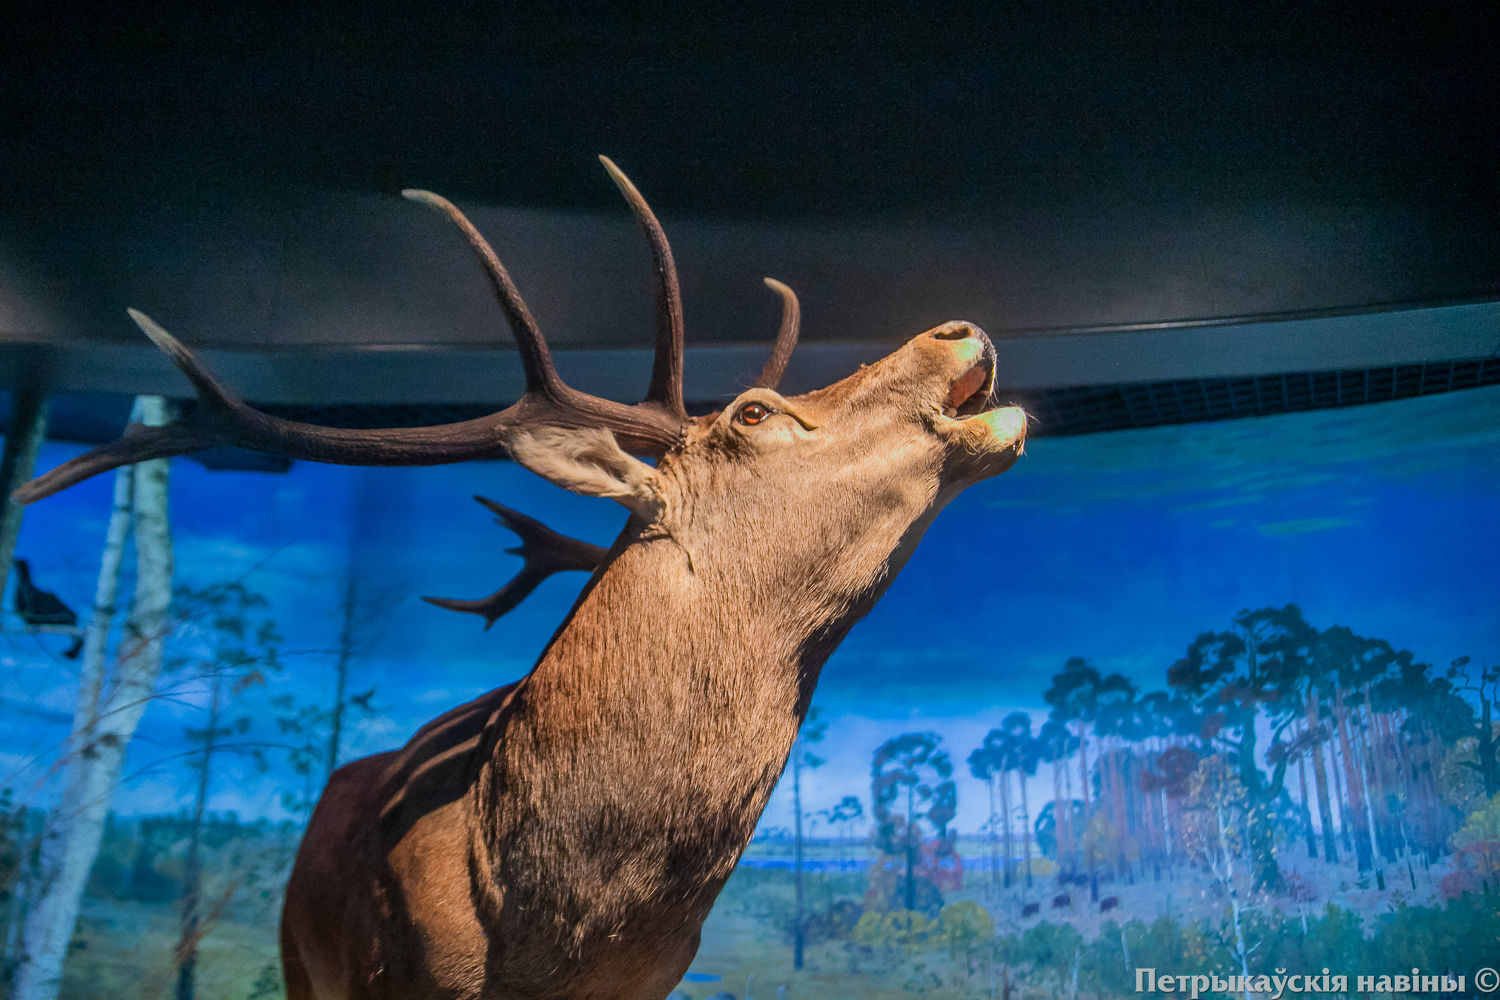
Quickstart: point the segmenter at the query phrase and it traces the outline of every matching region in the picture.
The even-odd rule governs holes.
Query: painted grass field
[[[65,973],[61,995],[66,1000],[158,1000],[172,995],[176,973],[174,956],[180,936],[179,911],[173,904],[88,899],[82,913]],[[236,919],[225,915],[213,921],[200,940],[195,994],[203,1000],[271,1000],[284,996],[280,983],[275,914],[268,919]]]
[[[1038,874],[1034,885],[1002,888],[988,871],[966,871],[963,886],[944,892],[940,907],[914,919],[926,931],[910,935],[830,923],[829,914],[852,914],[868,900],[866,872],[805,872],[804,901],[810,927],[803,970],[793,969],[794,875],[788,868],[743,866],[731,878],[703,930],[702,946],[673,1000],[838,998],[888,1000],[919,995],[939,1000],[981,1000],[1009,995],[1012,999],[1113,996],[1134,961],[1202,961],[1210,967],[1226,906],[1203,871],[1185,865],[1164,870],[1160,881],[1141,871],[1133,881],[1111,877],[1100,884],[1100,897],[1117,896],[1119,903],[1103,914],[1084,888],[1072,887],[1070,906],[1054,909],[1055,877]],[[1487,940],[1500,930],[1500,892],[1443,904],[1438,889],[1449,866],[1419,867],[1384,891],[1364,887],[1353,863],[1321,872],[1317,884],[1307,884],[1290,854],[1285,865],[1302,887],[1296,895],[1268,898],[1253,930],[1277,953],[1295,954],[1315,945],[1377,957],[1394,945],[1422,949],[1440,961],[1445,935]],[[169,845],[138,863],[126,864],[129,826],[122,826],[94,874],[66,969],[62,995],[69,1000],[164,1000],[174,993],[180,926],[173,886],[181,862]],[[195,1000],[276,1000],[282,996],[276,929],[289,844],[284,833],[226,841],[213,852],[207,870],[207,918],[199,944]],[[813,859],[837,855],[832,845],[814,845]],[[1041,913],[1022,916],[1027,902],[1040,902]]]

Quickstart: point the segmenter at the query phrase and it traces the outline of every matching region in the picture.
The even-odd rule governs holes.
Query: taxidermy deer
[[[661,228],[630,180],[604,159],[648,239],[654,260],[658,328],[653,372],[644,401],[632,407],[588,395],[563,384],[527,307],[491,248],[455,206],[430,192],[405,192],[456,222],[486,270],[515,337],[528,385],[519,402],[486,418],[422,429],[340,430],[276,419],[250,408],[217,382],[179,342],[139,312],[130,314],[197,387],[198,405],[183,422],[155,429],[132,425],[119,441],[74,459],[16,491],[26,503],[118,465],[226,444],[303,459],[354,465],[423,465],[505,456],[572,492],[615,499],[631,511],[624,530],[606,553],[522,523],[528,569],[487,602],[439,602],[495,620],[553,569],[598,567],[529,675],[426,724],[403,749],[351,762],[335,772],[312,817],[287,887],[280,937],[288,998],[619,998],[661,1000],[688,970],[712,904],[737,864],[787,759],[825,660],[886,589],[940,509],[967,486],[1009,469],[1023,449],[1026,417],[1017,407],[991,408],[996,353],[985,333],[967,322],[946,322],[830,387],[788,398],[776,390],[797,335],[799,308],[789,288],[767,280],[783,298],[782,328],[760,380],[717,413],[689,418],[682,402],[682,314],[673,260]]]

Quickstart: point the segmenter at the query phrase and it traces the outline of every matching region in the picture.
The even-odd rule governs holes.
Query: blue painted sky
[[[942,514],[890,593],[829,662],[815,702],[834,720],[821,752],[830,762],[804,780],[808,807],[822,809],[849,793],[868,798],[868,760],[876,744],[905,730],[936,729],[959,761],[1014,707],[1042,713],[1041,691],[1066,658],[1077,655],[1153,689],[1198,631],[1221,628],[1242,608],[1298,602],[1315,625],[1343,624],[1410,649],[1429,662],[1500,655],[1500,389],[1485,389],[1343,410],[1033,442],[1013,471],[969,490]],[[558,576],[487,634],[478,619],[431,608],[415,595],[480,596],[496,588],[519,564],[501,551],[515,542],[468,496],[485,493],[577,536],[607,545],[625,517],[615,504],[568,495],[507,462],[414,470],[349,469],[300,464],[288,475],[207,472],[188,460],[173,468],[173,516],[179,580],[197,585],[236,578],[269,596],[290,655],[285,673],[245,703],[259,718],[248,739],[278,740],[263,699],[278,692],[327,701],[341,581],[351,569],[370,591],[397,595],[354,679],[356,689],[376,685],[380,717],[359,723],[351,744],[355,754],[390,748],[445,708],[524,673],[572,602],[583,575]],[[0,639],[0,781],[35,802],[47,798],[46,770],[65,727],[45,716],[72,711],[73,666],[46,653],[60,643],[8,632]],[[29,508],[18,552],[32,561],[39,581],[81,611],[91,600],[111,487],[106,476]],[[177,684],[143,722],[116,807],[127,813],[173,808],[189,798],[181,727],[201,724],[202,691]],[[226,762],[210,807],[279,815],[278,792],[291,781],[274,752],[270,773]],[[988,809],[982,787],[964,776],[960,784],[960,829],[975,829]],[[784,788],[766,812],[766,825],[791,822]],[[65,460],[75,449],[49,445],[42,466]]]

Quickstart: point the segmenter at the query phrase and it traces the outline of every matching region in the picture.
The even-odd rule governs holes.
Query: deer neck
[[[819,584],[816,569],[777,574],[746,564],[717,561],[714,548],[691,554],[673,540],[622,537],[519,691],[519,711],[494,749],[478,787],[476,846],[514,905],[529,911],[564,908],[563,896],[589,900],[587,920],[570,931],[577,940],[618,921],[648,927],[641,914],[669,912],[701,921],[750,839],[800,728],[822,665],[857,619],[873,604],[895,571],[870,574],[870,585],[849,590]],[[529,872],[569,873],[561,881],[543,885]]]
[[[806,711],[821,667],[855,618],[842,608],[798,609],[799,600],[757,592],[750,573],[729,570],[700,555],[690,567],[688,553],[668,539],[626,545],[592,584],[527,681],[527,712],[539,735],[568,748],[569,758],[608,759],[611,781],[690,797],[704,806],[740,814],[752,826],[775,783]]]

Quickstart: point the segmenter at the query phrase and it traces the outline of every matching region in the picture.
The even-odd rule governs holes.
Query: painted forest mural
[[[1500,962],[1500,540],[1500,391],[1484,389],[1337,411],[1037,442],[1009,475],[964,494],[941,515],[889,594],[828,663],[776,793],[707,923],[699,953],[672,1000],[828,997],[1063,998],[1135,996],[1140,976],[1209,976],[1199,995],[1273,996],[1277,973],[1307,975],[1333,996],[1409,992],[1397,977],[1454,977],[1454,995],[1482,996],[1475,974]],[[27,586],[65,606],[46,622],[18,611],[12,574],[0,627],[0,996],[15,996],[9,975],[47,890],[48,834],[85,815],[96,818],[92,853],[80,873],[58,997],[268,1000],[284,995],[275,949],[280,894],[306,818],[336,764],[399,745],[436,713],[525,673],[584,579],[558,576],[491,631],[415,600],[416,593],[483,593],[510,572],[509,537],[466,509],[475,490],[545,516],[559,530],[603,545],[619,530],[618,518],[497,462],[417,471],[296,466],[286,474],[217,473],[174,460],[147,540],[176,554],[169,581],[114,517],[117,484],[96,480],[29,510],[15,551],[28,563]],[[88,698],[130,719],[109,786],[83,797],[74,778],[99,771],[70,753],[70,735]],[[168,607],[143,673],[140,594]],[[98,601],[101,550],[119,560],[110,601]],[[73,451],[48,444],[38,464],[56,464]]]

